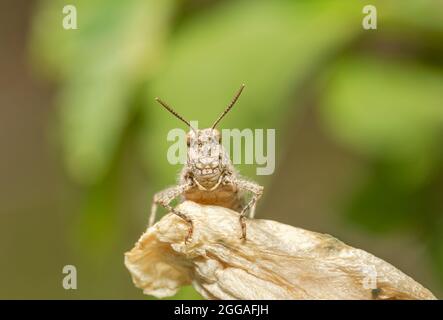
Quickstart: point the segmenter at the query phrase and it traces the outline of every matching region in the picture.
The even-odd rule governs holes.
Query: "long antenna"
[[[159,103],[166,109],[176,117],[185,123],[192,129],[193,129],[188,121],[186,120],[175,111],[167,104],[159,98],[158,97],[154,99]]]
[[[242,92],[245,86],[243,83],[240,88],[229,105],[214,123],[212,127],[213,130],[216,126],[222,119],[230,110],[234,105],[238,99]]]

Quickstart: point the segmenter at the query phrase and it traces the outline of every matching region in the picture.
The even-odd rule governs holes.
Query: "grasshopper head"
[[[187,143],[188,147],[187,158],[187,164],[193,176],[199,184],[206,188],[210,188],[218,183],[220,177],[224,172],[229,163],[229,159],[226,154],[221,144],[221,137],[220,133],[216,128],[217,125],[231,109],[235,104],[244,88],[243,84],[231,102],[210,128],[202,129],[201,130],[193,128],[189,122],[181,116],[167,104],[158,98],[155,99],[166,109],[176,117],[185,123],[191,129],[187,135]]]
[[[218,179],[226,167],[228,159],[221,144],[221,137],[220,133],[217,129],[209,128],[198,130],[191,130],[187,135],[187,143],[188,147],[187,156],[187,164],[195,179],[197,179],[199,183],[204,183],[213,181],[216,183]]]

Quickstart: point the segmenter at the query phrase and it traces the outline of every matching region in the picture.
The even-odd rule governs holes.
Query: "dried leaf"
[[[181,286],[192,284],[198,292],[208,299],[436,299],[431,292],[391,265],[362,250],[350,247],[329,235],[316,233],[269,220],[247,220],[247,241],[240,240],[241,233],[238,213],[228,209],[214,206],[202,206],[192,202],[184,202],[177,208],[192,219],[194,224],[194,232],[191,242],[183,243],[189,227],[180,217],[170,213],[149,229],[142,236],[133,249],[125,254],[125,264],[131,273],[134,284],[146,293],[160,298],[174,295]]]

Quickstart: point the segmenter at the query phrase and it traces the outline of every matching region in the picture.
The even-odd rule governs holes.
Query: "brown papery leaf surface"
[[[275,221],[258,219],[247,220],[247,241],[240,240],[239,213],[222,207],[201,205],[188,201],[181,204],[176,208],[191,218],[194,224],[194,233],[191,240],[185,244],[184,240],[188,231],[188,224],[179,217],[173,214],[167,215],[143,234],[133,249],[125,254],[125,264],[130,272],[134,284],[146,294],[161,298],[174,295],[181,286],[192,284],[201,295],[208,299],[435,299],[432,293],[421,285],[388,263],[362,250],[351,247],[329,235],[313,232],[283,224]]]

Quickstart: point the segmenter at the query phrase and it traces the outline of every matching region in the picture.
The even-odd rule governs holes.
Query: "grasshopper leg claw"
[[[245,219],[247,218],[243,215],[241,215],[239,219],[240,224],[241,228],[242,236],[241,234],[240,240],[246,240],[246,224]]]

